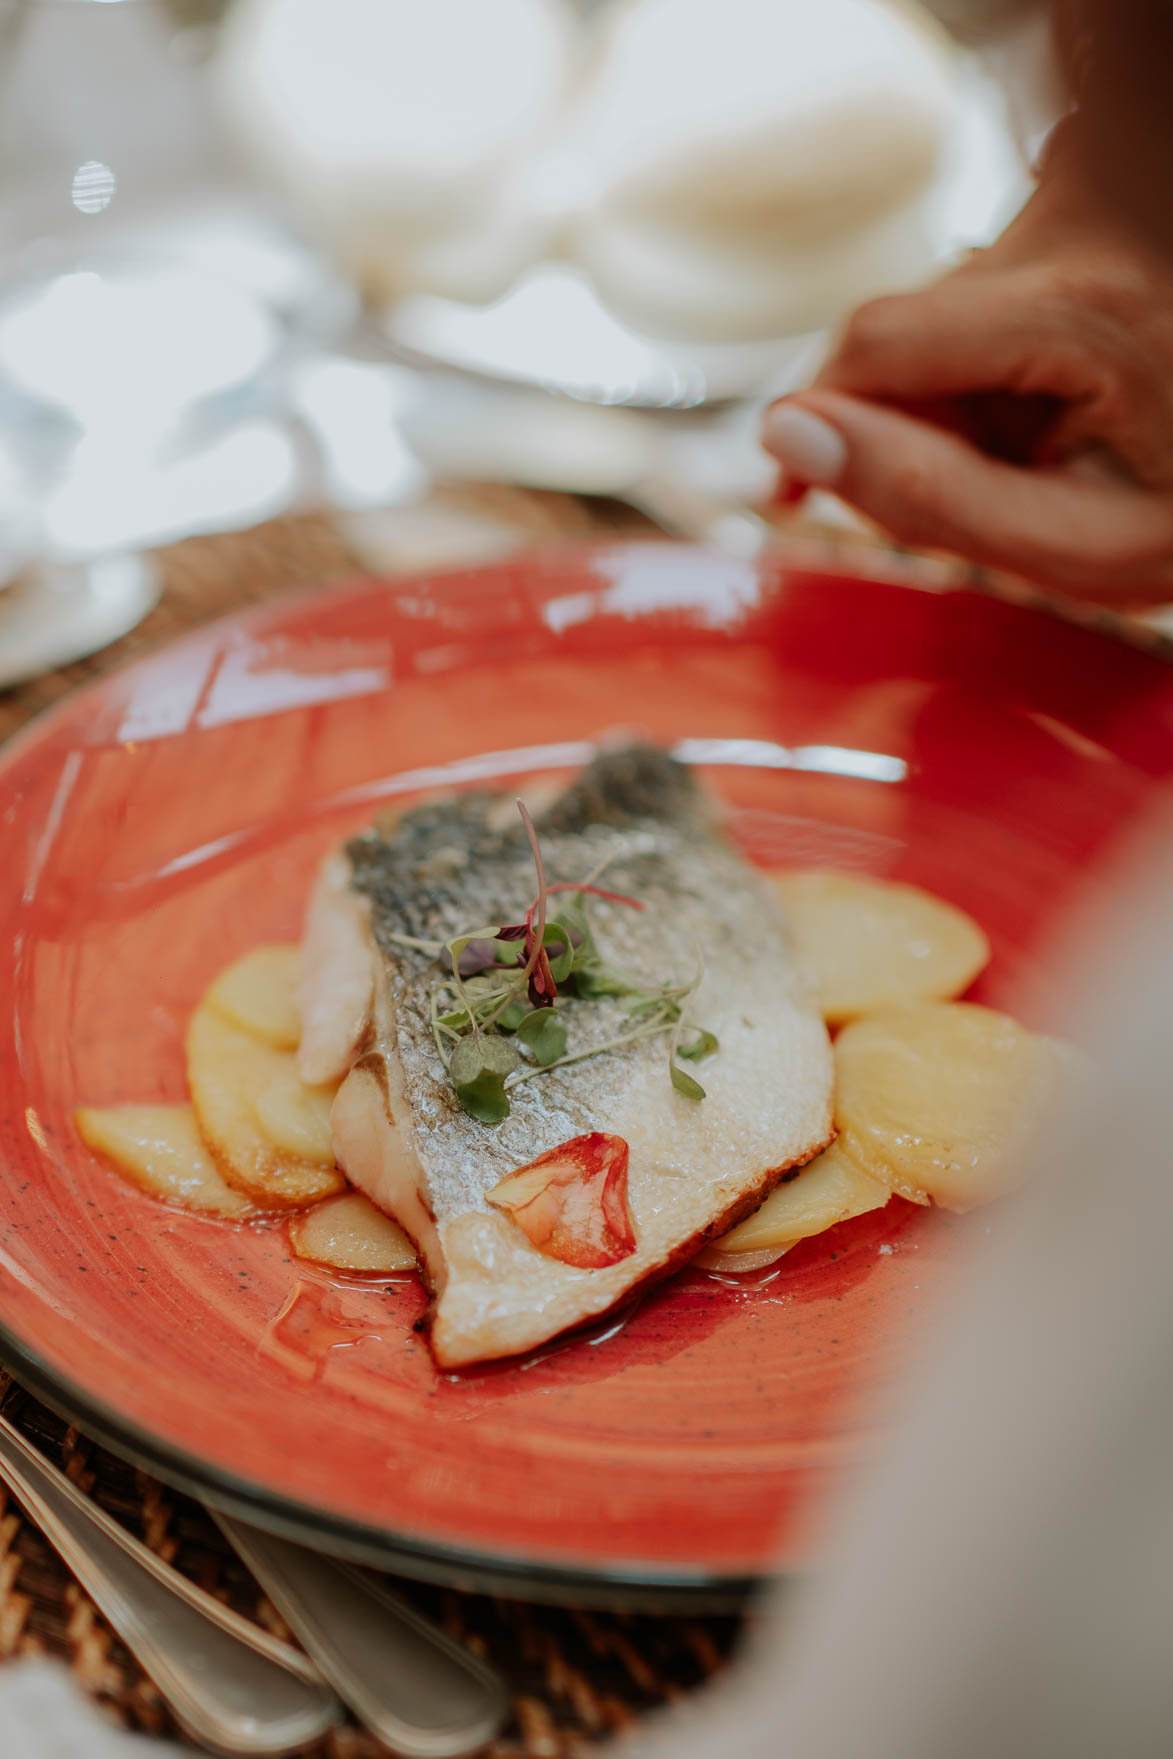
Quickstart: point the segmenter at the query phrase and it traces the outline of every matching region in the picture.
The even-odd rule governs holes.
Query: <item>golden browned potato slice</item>
[[[766,1268],[777,1262],[790,1251],[795,1242],[787,1242],[777,1246],[749,1252],[733,1253],[723,1251],[718,1241],[704,1249],[693,1262],[697,1268],[723,1273],[742,1274]]]
[[[835,872],[814,870],[776,873],[771,877],[785,909],[800,958],[817,989],[825,1017],[833,1025],[867,1014],[881,1007],[924,999],[944,999],[961,993],[987,964],[991,952],[985,934],[967,914],[914,886]]]
[[[331,1166],[335,1163],[330,1122],[330,1110],[337,1086],[308,1086],[299,1079],[295,1066],[277,1073],[257,1097],[254,1107],[257,1120],[266,1136],[275,1147],[307,1161]]]
[[[290,1223],[290,1236],[294,1252],[300,1257],[343,1270],[390,1273],[413,1269],[417,1261],[413,1246],[398,1225],[359,1192],[349,1192],[322,1202]]]
[[[143,1105],[120,1105],[102,1108],[82,1107],[74,1114],[81,1139],[149,1194],[191,1210],[237,1219],[252,1213],[252,1206],[243,1195],[226,1183],[201,1138],[191,1106]]]
[[[925,1002],[880,1012],[846,1026],[836,1042],[836,1121],[844,1150],[871,1174],[914,1202],[934,1199],[945,1207],[964,1211],[994,1197],[1004,1189],[1016,1149],[1028,1138],[1032,1123],[1057,1086],[1064,1048],[1028,1031],[1006,1015],[973,1004]]]
[[[289,1082],[297,1080],[294,1051],[279,1049],[243,1030],[205,1003],[192,1016],[187,1038],[188,1079],[192,1100],[201,1133],[225,1179],[260,1205],[270,1207],[305,1206],[344,1189],[344,1180],[331,1163],[274,1144],[258,1117],[258,1102],[265,1101],[270,1122],[279,1115],[288,1121],[288,1110],[282,1114],[278,1096],[290,1093]]]
[[[287,945],[260,946],[224,970],[213,982],[204,999],[206,1004],[234,1025],[278,1049],[297,1049],[301,1034],[300,1019],[296,1001],[299,948]]]
[[[892,1196],[890,1187],[864,1172],[837,1141],[812,1161],[792,1179],[776,1187],[758,1210],[714,1244],[725,1253],[753,1253],[799,1241],[824,1231],[839,1222],[884,1206]]]

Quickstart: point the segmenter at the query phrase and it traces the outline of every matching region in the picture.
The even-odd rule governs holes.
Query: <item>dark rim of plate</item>
[[[153,1474],[178,1491],[210,1503],[236,1517],[310,1547],[407,1578],[469,1592],[579,1606],[683,1614],[738,1612],[767,1579],[761,1576],[713,1574],[700,1569],[662,1571],[638,1561],[595,1566],[500,1556],[435,1540],[418,1540],[282,1497],[166,1443],[136,1423],[121,1417],[49,1365],[0,1321],[0,1359],[19,1383],[63,1419],[131,1464]]]

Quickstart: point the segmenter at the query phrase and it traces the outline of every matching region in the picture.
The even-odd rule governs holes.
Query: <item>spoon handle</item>
[[[173,1571],[81,1492],[5,1419],[0,1416],[0,1475],[154,1681],[185,1730],[209,1749],[232,1755],[277,1755],[319,1738],[340,1716],[333,1695],[296,1652],[248,1624]]]
[[[367,1573],[213,1511],[222,1529],[334,1689],[370,1731],[407,1759],[451,1759],[482,1747],[500,1729],[509,1703],[503,1682],[498,1675]]]

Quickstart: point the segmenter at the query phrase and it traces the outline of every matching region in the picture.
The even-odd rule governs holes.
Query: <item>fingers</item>
[[[1173,596],[1173,497],[1146,490],[1100,462],[1085,458],[1051,469],[1024,469],[991,458],[956,434],[873,402],[816,388],[774,406],[767,414],[764,441],[792,481],[829,489],[910,546],[948,550],[1086,598],[1111,602],[1164,602]]]
[[[991,450],[1001,451],[996,434],[1007,425],[1023,428],[1023,444],[1009,454],[1025,460],[1027,442],[1036,439],[1054,459],[1094,441],[1110,446],[1141,482],[1173,484],[1173,398],[1164,375],[1153,370],[1154,339],[1148,332],[1167,304],[1122,271],[1093,264],[1092,270],[1027,267],[1005,270],[962,269],[923,292],[871,301],[855,313],[815,382],[815,386],[919,409],[954,403],[945,425],[967,428],[983,443],[993,415]]]
[[[1035,275],[1027,273],[992,276],[962,271],[919,293],[892,296],[870,301],[856,310],[815,381],[816,386],[874,398],[910,402],[995,390],[1073,398],[1086,391],[1090,363],[1060,312],[1040,299]]]

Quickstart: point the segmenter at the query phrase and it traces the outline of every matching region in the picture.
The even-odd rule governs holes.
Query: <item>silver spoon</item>
[[[220,1604],[158,1558],[80,1491],[0,1415],[0,1475],[143,1666],[185,1730],[204,1746],[223,1754],[251,1756],[283,1754],[314,1741],[341,1717],[338,1703],[307,1658]]]
[[[497,1674],[365,1572],[211,1510],[214,1518],[334,1689],[369,1730],[405,1759],[448,1759],[480,1749],[500,1730],[508,1708],[507,1690]]]

